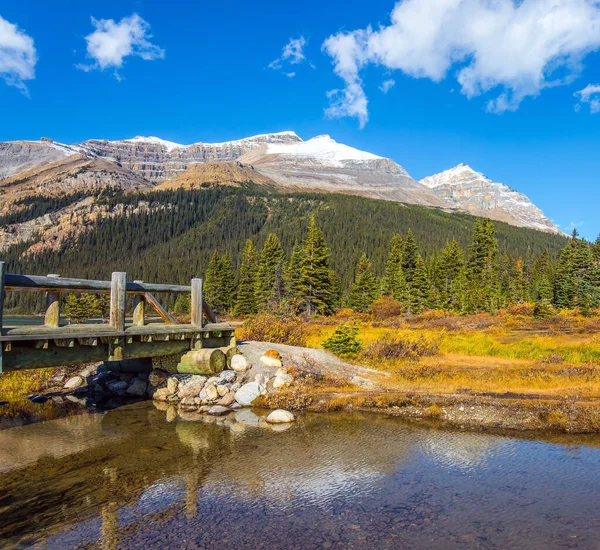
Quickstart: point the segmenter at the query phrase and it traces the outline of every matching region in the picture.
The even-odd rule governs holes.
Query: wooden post
[[[6,268],[5,262],[0,262],[0,335],[2,334],[3,324],[3,318],[4,298],[5,292],[4,287]],[[3,351],[4,343],[0,343],[0,374],[2,373],[3,361],[2,357],[3,355]]]
[[[122,272],[113,272],[111,280],[111,290],[110,313],[110,326],[117,331],[124,331],[125,327],[126,290],[126,273]]]
[[[145,308],[146,302],[143,295],[136,294],[134,297],[133,323],[136,326],[145,326]],[[139,284],[143,283],[143,281],[133,281]]]
[[[44,325],[52,327],[59,327],[60,319],[60,291],[53,291],[51,292],[47,292],[46,297],[46,303],[47,307],[45,316]],[[53,278],[59,278],[59,274],[49,274],[48,277]]]
[[[195,277],[191,282],[191,303],[190,307],[191,317],[191,324],[197,326],[202,327],[203,303],[203,280]]]

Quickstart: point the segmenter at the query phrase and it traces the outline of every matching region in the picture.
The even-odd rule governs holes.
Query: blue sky
[[[341,142],[397,160],[417,179],[463,162],[525,193],[567,232],[574,223],[582,234],[594,240],[600,231],[600,84],[600,5],[592,0],[498,0],[494,4],[481,0],[327,1],[197,2],[122,1],[80,2],[5,2],[0,9],[0,140],[49,138],[68,143],[91,138],[117,139],[150,134],[177,142],[222,141],[260,133],[292,129],[305,139],[325,132]]]

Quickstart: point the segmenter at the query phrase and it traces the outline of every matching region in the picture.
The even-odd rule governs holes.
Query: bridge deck
[[[189,339],[193,334],[219,332],[231,332],[236,328],[227,323],[210,323],[201,327],[193,325],[153,323],[141,326],[133,325],[125,327],[124,331],[117,331],[111,325],[73,324],[59,327],[37,326],[21,326],[13,328],[4,328],[0,337],[0,342],[22,342],[40,340],[56,340],[76,338],[86,338],[139,336],[180,335],[181,339]]]

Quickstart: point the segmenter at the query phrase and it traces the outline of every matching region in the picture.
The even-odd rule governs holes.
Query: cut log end
[[[181,374],[217,374],[223,371],[227,365],[227,357],[221,349],[216,348],[214,349],[206,348],[189,352],[182,356],[181,360],[177,366],[177,372]]]

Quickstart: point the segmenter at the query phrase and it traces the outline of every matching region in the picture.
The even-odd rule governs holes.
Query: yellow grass
[[[55,372],[55,368],[48,368],[46,369],[35,369],[3,373],[0,377],[0,400],[11,400],[21,398],[37,392],[46,385]]]

